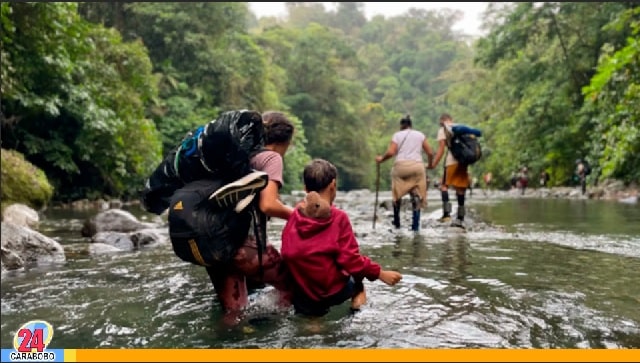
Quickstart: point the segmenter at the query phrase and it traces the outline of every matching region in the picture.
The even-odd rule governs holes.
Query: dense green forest
[[[107,197],[134,198],[147,176],[186,133],[229,109],[282,110],[289,114],[297,126],[293,147],[285,158],[286,189],[299,189],[302,166],[312,157],[323,157],[338,165],[340,190],[375,187],[375,155],[384,152],[402,114],[412,114],[415,128],[424,132],[435,148],[438,116],[447,111],[456,121],[482,129],[484,158],[472,168],[475,176],[491,170],[498,185],[505,183],[514,170],[526,165],[534,175],[547,169],[553,186],[570,184],[576,158],[585,158],[593,165],[592,182],[610,178],[636,183],[640,178],[640,6],[632,2],[549,2],[491,3],[484,15],[485,36],[476,40],[451,29],[462,14],[452,10],[430,11],[413,9],[400,16],[365,18],[362,2],[341,2],[331,11],[319,3],[288,2],[286,18],[256,17],[243,2],[162,3],[134,2],[55,3],[3,2],[1,6],[1,106],[2,148],[15,150],[44,172],[54,187],[55,200]],[[392,163],[383,163],[381,175],[387,176]],[[388,188],[389,178],[382,177],[381,188]],[[435,178],[439,170],[429,172]]]

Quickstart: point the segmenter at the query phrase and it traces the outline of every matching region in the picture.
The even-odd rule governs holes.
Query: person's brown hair
[[[320,192],[326,188],[332,181],[337,178],[337,169],[333,164],[326,160],[322,159],[315,159],[306,165],[303,171],[303,180],[307,192]]]
[[[447,120],[453,120],[453,118],[448,113],[445,113],[441,114],[441,115],[439,119],[440,122],[443,122]]]
[[[295,128],[292,122],[288,119],[284,113],[276,111],[268,111],[262,114],[263,123],[265,131],[265,144],[267,145],[291,142]]]

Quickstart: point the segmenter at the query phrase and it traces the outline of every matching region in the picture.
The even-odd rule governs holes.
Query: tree
[[[627,10],[622,16],[608,24],[608,28],[619,28],[631,27],[632,35],[626,39],[626,45],[618,49],[609,43],[605,45],[595,74],[588,85],[583,88],[585,99],[584,111],[587,125],[594,125],[594,136],[592,140],[591,155],[598,163],[602,178],[616,177],[628,182],[640,180],[640,106],[640,28],[640,7]]]
[[[57,199],[104,195],[132,195],[160,156],[160,146],[155,126],[144,115],[145,107],[156,95],[156,80],[151,74],[151,63],[141,42],[124,43],[117,31],[88,23],[79,17],[75,3],[2,3],[2,52],[6,75],[2,80],[2,146],[20,151],[32,163],[43,170],[56,188]]]

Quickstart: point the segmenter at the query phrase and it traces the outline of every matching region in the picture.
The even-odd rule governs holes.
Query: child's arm
[[[338,221],[340,228],[340,236],[337,242],[339,250],[337,258],[337,263],[348,273],[357,277],[365,277],[371,281],[378,279],[380,275],[381,269],[380,265],[374,262],[369,258],[360,254],[359,247],[352,229],[352,226],[347,216],[343,212]]]
[[[391,286],[394,285],[402,279],[402,275],[399,272],[386,270],[381,270],[380,274],[379,275],[379,279],[385,283],[386,284]]]

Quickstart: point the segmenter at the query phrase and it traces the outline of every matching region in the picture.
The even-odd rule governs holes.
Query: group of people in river
[[[225,314],[225,322],[235,325],[248,303],[248,294],[251,286],[271,285],[277,290],[280,306],[293,306],[296,313],[312,316],[323,316],[334,306],[350,300],[352,310],[358,310],[367,301],[363,280],[380,281],[392,287],[403,278],[399,272],[385,269],[361,252],[348,215],[334,204],[337,192],[338,170],[329,160],[314,159],[301,170],[306,196],[292,207],[281,202],[279,193],[284,184],[283,159],[291,144],[295,127],[283,112],[272,112],[261,114],[265,145],[249,157],[251,172],[239,179],[221,186],[219,181],[201,179],[188,183],[174,193],[169,206],[169,229],[174,250],[182,259],[187,253],[192,261],[205,267]],[[400,118],[400,130],[394,133],[385,153],[374,158],[378,165],[392,158],[391,183],[394,228],[400,228],[400,209],[402,197],[409,194],[412,208],[412,231],[420,230],[420,212],[426,206],[428,181],[426,169],[435,169],[444,158],[443,176],[438,182],[442,200],[442,215],[439,222],[451,222],[452,227],[464,230],[466,190],[471,187],[468,165],[457,160],[451,151],[452,130],[455,126],[452,116],[444,112],[440,117],[436,151],[431,147],[424,133],[413,128],[410,115]],[[237,214],[250,207],[255,217],[240,226],[244,233],[241,238],[218,241],[211,231],[217,211],[211,205],[221,208],[230,208]],[[271,218],[286,220],[281,236],[282,245],[280,251],[266,240],[267,221]],[[454,219],[448,189],[454,189],[458,209]],[[527,168],[520,170],[520,184],[523,191],[526,186]],[[491,182],[491,173],[483,176],[487,188]],[[190,234],[183,234],[181,229],[195,225]],[[541,175],[541,184],[546,185],[549,176]],[[587,175],[583,163],[580,175]],[[428,160],[425,168],[423,152]],[[230,257],[220,258],[225,253]]]
[[[587,177],[591,172],[591,168],[588,162],[583,159],[577,159],[575,163],[575,169],[573,173],[573,179],[572,181],[579,185],[583,196],[586,192],[586,181]],[[527,166],[523,166],[517,171],[512,172],[510,182],[510,186],[512,190],[519,190],[522,195],[524,195],[525,191],[529,184],[529,174]],[[551,177],[547,170],[542,170],[539,175],[538,182],[539,188],[548,188]]]
[[[225,322],[234,324],[248,303],[248,292],[251,285],[269,284],[277,289],[280,306],[293,306],[296,313],[312,316],[324,316],[332,307],[351,299],[351,310],[357,310],[367,301],[363,280],[379,280],[388,285],[396,285],[403,277],[399,272],[383,269],[380,265],[361,253],[347,213],[334,205],[337,191],[338,170],[329,160],[314,159],[301,171],[306,196],[293,207],[283,204],[278,193],[283,185],[283,159],[291,143],[295,127],[283,112],[267,112],[262,115],[265,133],[265,146],[250,158],[252,173],[227,185],[206,189],[207,181],[199,180],[195,186],[186,185],[183,189],[191,190],[200,188],[205,196],[215,189],[210,198],[217,205],[233,205],[236,211],[246,208],[252,198],[257,196],[258,213],[265,217],[252,221],[263,225],[250,230],[227,262],[204,264],[225,313]],[[428,162],[427,169],[434,169],[444,158],[444,174],[440,183],[443,213],[441,222],[451,221],[452,208],[449,199],[449,187],[454,189],[458,207],[452,226],[464,229],[465,193],[470,181],[467,166],[459,162],[448,150],[450,136],[445,128],[451,129],[454,123],[452,116],[445,113],[439,117],[440,128],[437,135],[438,146],[435,153],[423,132],[414,129],[410,115],[401,118],[399,131],[394,133],[385,153],[374,158],[378,164],[394,157],[391,175],[393,214],[393,225],[400,229],[400,202],[402,197],[409,194],[412,205],[412,230],[417,231],[420,227],[420,212],[426,204],[427,190],[427,178],[422,153],[426,154]],[[184,193],[177,191],[171,202],[169,224],[172,229],[172,215],[180,213],[205,221],[212,212],[207,208],[190,208]],[[267,218],[279,218],[286,221],[281,237],[282,244],[280,252],[268,241],[262,254],[257,235],[266,231]],[[211,238],[204,232],[197,239]]]
[[[195,260],[205,261],[198,246],[215,243],[206,227],[198,228],[198,235],[182,238],[171,231],[183,226],[186,219],[214,223],[216,211],[208,205],[229,206],[239,214],[256,199],[254,205],[261,217],[251,221],[255,226],[232,236],[243,239],[234,247],[229,261],[199,263],[205,267],[224,311],[224,321],[232,325],[237,323],[248,302],[248,291],[251,286],[271,285],[277,290],[281,306],[292,306],[297,313],[309,316],[323,316],[329,312],[330,307],[351,300],[351,310],[357,310],[367,301],[363,280],[379,280],[388,285],[394,285],[402,279],[400,272],[383,269],[380,265],[361,253],[347,213],[333,205],[337,192],[337,169],[329,160],[315,159],[307,164],[302,172],[306,197],[293,207],[283,204],[278,193],[283,185],[283,158],[290,146],[295,127],[283,112],[267,112],[261,115],[265,133],[264,146],[249,161],[253,172],[224,186],[216,185],[214,180],[201,179],[187,184],[175,192],[169,207],[169,228],[175,254],[192,253]],[[287,221],[281,236],[282,244],[280,252],[268,240],[262,252],[259,240],[265,237],[268,218],[277,218]],[[191,201],[204,199],[207,206]]]
[[[435,154],[427,139],[425,134],[418,130],[413,129],[411,117],[407,115],[400,120],[400,130],[394,133],[385,154],[376,156],[376,162],[381,163],[395,156],[395,160],[391,172],[391,181],[393,213],[393,224],[396,228],[400,228],[400,212],[401,200],[403,196],[409,194],[412,205],[412,230],[417,231],[420,227],[420,216],[421,210],[426,204],[428,182],[422,154],[424,152],[427,158],[427,169],[435,169],[446,153],[442,178],[438,184],[441,192],[443,215],[439,218],[440,222],[452,222],[451,226],[464,229],[466,190],[471,187],[471,179],[469,174],[468,165],[459,162],[449,150],[450,140],[450,131],[454,125],[454,121],[451,115],[444,113],[439,117],[439,128],[436,138],[438,145]],[[454,189],[458,207],[455,219],[451,219],[452,207],[449,197],[449,187]]]
[[[283,112],[266,112],[261,115],[265,133],[264,147],[250,157],[249,162],[252,172],[233,182],[220,186],[209,180],[198,180],[187,184],[175,193],[171,201],[169,220],[170,232],[184,224],[184,219],[171,217],[181,215],[205,223],[195,236],[183,237],[170,233],[176,254],[190,254],[205,267],[225,314],[225,322],[235,324],[248,303],[248,294],[251,286],[271,285],[277,290],[280,306],[293,306],[295,312],[309,316],[322,316],[328,313],[331,307],[351,300],[351,310],[357,311],[367,300],[363,280],[379,280],[390,286],[397,284],[403,277],[399,272],[388,270],[361,253],[348,214],[334,205],[337,192],[338,170],[329,160],[314,159],[303,168],[302,175],[306,196],[293,207],[282,203],[279,192],[284,183],[283,172],[283,159],[290,146],[296,128]],[[426,169],[435,169],[444,158],[443,176],[439,181],[442,203],[442,215],[439,222],[451,222],[451,226],[464,230],[466,190],[471,187],[468,165],[458,161],[451,151],[451,131],[455,124],[451,115],[445,113],[440,116],[437,137],[437,147],[434,151],[423,132],[414,129],[410,115],[402,117],[399,124],[400,130],[394,133],[385,153],[374,158],[378,165],[394,157],[391,178],[393,217],[392,225],[400,229],[400,209],[402,196],[409,195],[412,207],[412,231],[420,230],[420,212],[426,206],[428,184],[423,155],[427,157]],[[205,263],[197,244],[213,244],[212,237],[207,231],[206,224],[212,221],[213,209],[200,206],[202,202],[219,206],[230,206],[237,214],[251,206],[260,217],[251,219],[252,228],[242,223],[238,234],[232,234],[235,242],[225,247],[231,257],[227,261]],[[271,218],[286,220],[281,236],[282,245],[280,251],[266,240],[267,221]],[[453,218],[449,192],[450,187],[456,192],[457,212]],[[492,182],[489,172],[483,177],[486,187]],[[522,168],[520,180],[526,179],[527,169]]]

